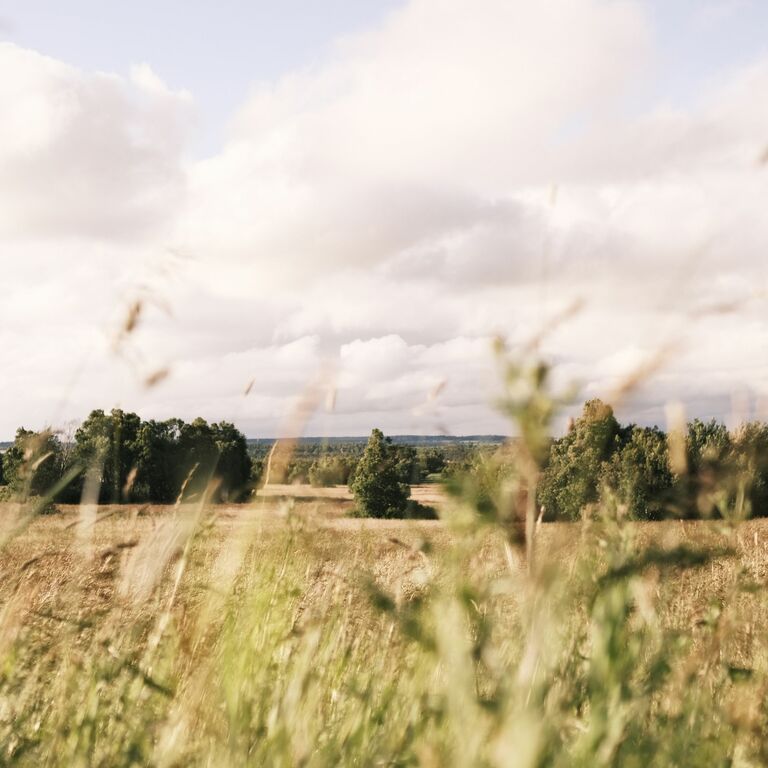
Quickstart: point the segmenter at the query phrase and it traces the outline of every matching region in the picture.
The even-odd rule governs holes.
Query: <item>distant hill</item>
[[[502,443],[509,438],[502,435],[470,435],[456,436],[434,435],[395,435],[390,437],[395,444],[422,446],[456,445],[461,444],[482,444],[497,445]],[[331,437],[309,436],[298,438],[299,445],[303,446],[326,445],[330,446],[349,445],[363,445],[368,441],[368,436],[349,436]],[[247,445],[253,448],[260,448],[269,447],[275,442],[276,438],[247,438]],[[14,443],[11,441],[0,441],[0,454],[8,449]]]
[[[508,437],[501,435],[472,435],[456,436],[434,435],[391,435],[392,441],[397,444],[421,446],[431,446],[465,444],[490,444],[494,445],[503,443]],[[365,436],[350,436],[328,437],[310,436],[298,438],[298,444],[303,446],[324,445],[332,446],[336,445],[365,444],[369,438]],[[262,447],[272,445],[277,438],[248,438],[247,442],[249,446]]]

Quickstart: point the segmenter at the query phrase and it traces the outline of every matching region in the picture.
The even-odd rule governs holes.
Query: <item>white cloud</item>
[[[138,65],[126,76],[85,73],[12,45],[0,45],[0,92],[0,257],[8,281],[0,289],[0,342],[20,363],[8,382],[6,400],[20,404],[0,422],[3,430],[118,402],[153,416],[236,418],[250,433],[273,433],[298,394],[324,366],[336,371],[337,410],[309,425],[338,433],[367,431],[374,423],[395,431],[501,431],[504,423],[488,407],[497,380],[489,339],[498,332],[523,341],[576,298],[586,299],[585,310],[546,338],[541,349],[590,394],[603,394],[670,340],[681,346],[668,368],[624,406],[627,418],[659,419],[664,399],[689,397],[700,408],[723,408],[735,387],[767,392],[765,315],[768,170],[756,162],[768,144],[768,61],[756,62],[685,108],[663,103],[639,115],[635,87],[653,58],[653,32],[638,3],[561,0],[521,3],[504,0],[413,0],[374,29],[341,42],[324,64],[255,86],[220,153],[200,161],[184,160],[184,128],[192,106],[189,94],[170,92],[148,65]],[[151,298],[147,314],[121,360],[111,355],[110,338],[127,303],[136,295]],[[148,392],[139,385],[148,372],[166,364],[172,369],[168,381]],[[739,311],[712,318],[701,310],[733,302]],[[68,381],[62,408],[52,405],[61,381]]]
[[[176,210],[184,191],[184,175],[179,161],[189,96],[170,92],[146,65],[136,68],[130,80],[102,73],[83,73],[62,63],[8,43],[0,42],[0,233],[25,237],[91,236],[134,239],[148,232],[156,232]]]
[[[497,215],[492,202],[522,184],[543,179],[539,166],[563,123],[578,112],[606,110],[647,53],[647,29],[633,4],[549,1],[526,5],[499,0],[474,3],[417,0],[391,16],[381,28],[344,43],[325,67],[259,86],[237,120],[231,141],[222,154],[195,168],[190,210],[180,239],[185,249],[204,258],[213,251],[222,280],[240,288],[299,281],[348,264],[373,265],[408,249],[484,224],[490,216],[503,228],[508,219]],[[261,265],[260,273],[248,279],[241,268],[245,260]]]

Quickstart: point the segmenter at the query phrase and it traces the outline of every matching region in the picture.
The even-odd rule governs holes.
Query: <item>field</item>
[[[532,573],[512,530],[472,518],[461,504],[440,501],[444,521],[352,520],[332,489],[308,499],[308,489],[291,489],[295,499],[263,497],[250,506],[148,506],[62,507],[58,514],[25,520],[11,504],[3,507],[5,542],[0,567],[0,739],[3,765],[499,765],[763,765],[768,661],[765,655],[768,522],[727,525],[707,522],[542,524],[536,534],[537,567]]]
[[[261,498],[325,499],[333,499],[338,501],[351,503],[353,497],[347,485],[315,488],[309,485],[301,484],[290,485],[284,484],[271,484],[260,489],[256,494]],[[440,505],[445,503],[446,497],[443,488],[438,484],[411,485],[411,499],[426,505]],[[342,510],[344,505],[339,505],[338,509]]]

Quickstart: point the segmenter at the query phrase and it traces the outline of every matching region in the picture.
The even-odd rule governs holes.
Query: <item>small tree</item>
[[[731,446],[731,438],[725,425],[713,419],[707,423],[695,418],[688,426],[688,431],[686,444],[687,448],[687,456],[689,471],[695,473],[708,469],[713,465],[720,463],[724,460]]]
[[[689,423],[686,443],[687,455],[687,473],[677,478],[676,489],[680,506],[679,513],[685,516],[706,517],[723,514],[729,506],[737,491],[738,482],[731,438],[726,427],[712,418],[708,423],[696,419]]]
[[[430,447],[422,450],[418,452],[418,468],[420,481],[440,474],[447,468],[447,458],[445,453],[442,449]]]
[[[395,448],[379,429],[373,429],[362,457],[356,468],[350,487],[357,505],[357,510],[360,515],[381,518],[392,518],[404,516],[410,492],[409,486],[402,481],[402,467],[398,464],[400,457]]]

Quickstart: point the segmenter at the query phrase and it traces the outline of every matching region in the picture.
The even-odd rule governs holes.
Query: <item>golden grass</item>
[[[307,500],[312,499],[330,499],[353,502],[353,496],[347,485],[341,485],[326,487],[317,487],[307,484],[286,484],[270,483],[257,490],[257,498],[287,498]],[[410,498],[422,504],[439,506],[446,503],[446,495],[442,486],[438,484],[417,484],[411,486],[411,494]]]
[[[622,651],[645,637],[633,663],[646,674],[661,632],[679,633],[691,640],[665,688],[640,710],[636,701],[615,701],[616,727],[629,731],[632,720],[666,724],[678,712],[705,720],[710,707],[724,708],[706,729],[706,751],[737,721],[747,734],[736,746],[755,750],[755,736],[766,722],[760,699],[768,618],[762,590],[739,589],[745,583],[764,585],[768,576],[768,521],[753,521],[734,528],[707,522],[632,523],[611,534],[611,523],[543,524],[537,531],[538,557],[545,571],[532,593],[524,555],[493,527],[468,530],[458,521],[359,520],[344,517],[338,501],[328,497],[309,500],[262,499],[249,507],[100,506],[84,547],[78,507],[37,519],[7,545],[0,559],[0,748],[3,761],[34,765],[570,765],[615,764],[623,739],[584,746],[604,703],[595,693],[562,715],[534,706],[542,679],[550,675],[550,697],[563,706],[606,665],[604,689],[627,661],[602,658],[601,631],[615,632]],[[622,621],[601,618],[615,603],[614,587],[594,587],[609,566],[618,574],[632,559],[613,561],[615,542],[630,537],[635,554],[689,548],[733,551],[695,569],[651,565],[626,578],[632,609]],[[756,679],[714,688],[719,667]],[[697,684],[705,686],[706,707],[687,698]],[[634,678],[631,666],[619,675],[622,687]],[[551,645],[574,643],[559,657]],[[514,681],[524,695],[501,692]],[[671,766],[677,758],[661,756],[654,764]],[[674,742],[670,756],[689,748]],[[549,593],[545,607],[531,605]],[[597,761],[598,745],[609,758]]]

